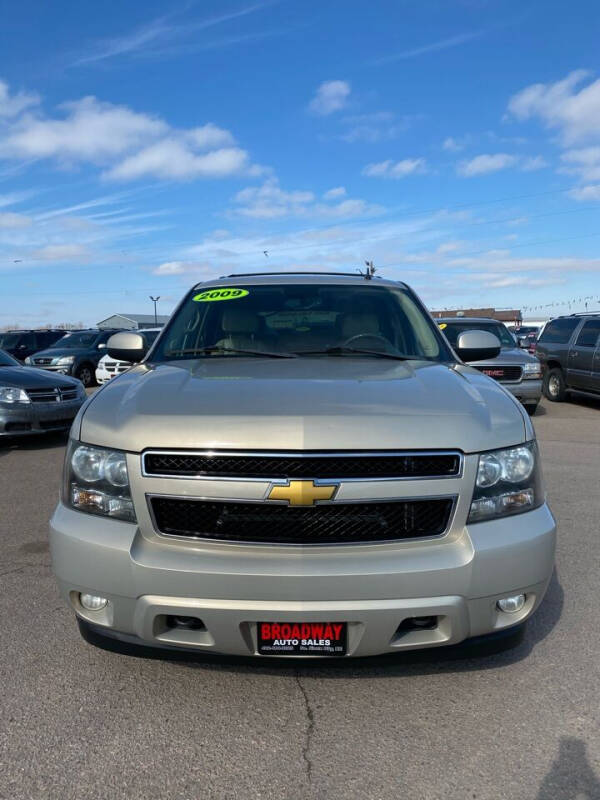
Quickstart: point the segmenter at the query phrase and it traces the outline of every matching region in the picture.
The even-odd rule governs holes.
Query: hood
[[[496,358],[473,362],[469,362],[473,365],[487,365],[491,364],[498,365],[515,365],[522,366],[527,363],[537,363],[539,360],[524,349],[517,347],[512,348],[502,348],[501,352]]]
[[[0,385],[22,388],[26,390],[31,389],[51,387],[71,387],[79,385],[79,381],[72,378],[32,367],[25,366],[21,367],[17,366],[0,367]]]
[[[136,452],[149,448],[209,448],[270,450],[459,449],[470,452],[519,444],[532,435],[518,402],[499,384],[469,367],[426,362],[400,362],[346,358],[312,358],[266,360],[222,358],[209,361],[172,363],[153,366],[140,365],[105,385],[82,410],[79,420],[81,441]]]

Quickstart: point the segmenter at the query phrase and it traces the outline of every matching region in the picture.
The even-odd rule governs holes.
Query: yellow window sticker
[[[211,302],[238,299],[248,295],[249,291],[244,289],[227,287],[228,288],[219,288],[207,290],[193,297],[193,301],[198,302]]]
[[[439,323],[438,326],[441,330],[443,330],[447,327],[447,323]]]

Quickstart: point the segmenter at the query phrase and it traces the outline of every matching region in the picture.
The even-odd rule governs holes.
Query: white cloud
[[[38,118],[27,114],[11,128],[7,136],[0,141],[0,155],[5,157],[30,158],[42,158],[55,157],[62,161],[89,161],[100,163],[141,144],[146,140],[169,130],[166,123],[149,115],[135,112],[124,106],[117,106],[99,101],[94,97],[89,96],[77,101],[66,103],[60,107],[66,112],[63,119]]]
[[[190,180],[198,177],[207,178],[219,178],[241,173],[248,162],[248,153],[240,148],[224,148],[204,154],[197,154],[187,147],[185,143],[176,139],[164,139],[128,157],[106,173],[106,178],[118,180],[129,180],[147,177],[155,177],[161,179]]]
[[[442,255],[460,250],[464,243],[459,241],[450,241],[440,244],[437,249],[435,253]]]
[[[182,49],[191,50],[220,45],[242,37],[231,37],[213,42],[202,40],[197,34],[202,31],[263,9],[267,3],[259,2],[227,13],[175,24],[168,18],[174,16],[173,12],[143,25],[126,34],[97,42],[87,48],[87,52],[75,60],[71,66],[87,64],[122,56],[159,55],[180,53]],[[194,44],[186,44],[185,39],[194,38]]]
[[[453,137],[447,137],[442,144],[442,149],[447,151],[454,152],[458,152],[464,149],[464,144],[459,140]]]
[[[211,123],[188,129],[175,129],[158,117],[102,101],[90,96],[61,105],[62,117],[50,117],[26,112],[6,126],[0,138],[0,157],[19,159],[53,158],[63,165],[88,162],[105,168],[104,177],[122,181],[150,177],[175,180],[188,180],[196,178],[223,178],[233,174],[263,175],[267,168],[251,165],[248,153],[237,145],[231,132]]]
[[[163,276],[171,276],[192,273],[206,274],[212,270],[212,266],[205,262],[183,261],[164,262],[151,271],[153,274]]]
[[[26,109],[39,103],[39,98],[36,94],[23,92],[19,92],[11,96],[8,85],[5,81],[0,80],[0,117],[8,118],[17,116]]]
[[[329,190],[324,193],[323,198],[326,200],[330,200],[345,196],[346,195],[346,191],[345,187],[341,186],[340,187],[336,187]]]
[[[20,228],[29,227],[32,222],[31,218],[25,215],[10,212],[0,213],[0,228]]]
[[[376,65],[386,64],[394,61],[407,59],[434,52],[458,46],[481,36],[483,31],[476,31],[467,33],[459,34],[449,38],[417,47],[408,49],[403,51],[376,59],[372,63]]]
[[[49,245],[35,251],[31,254],[34,259],[53,261],[77,260],[87,258],[89,254],[87,250],[83,245],[77,244],[55,244]]]
[[[351,91],[350,85],[347,81],[337,80],[330,80],[322,83],[318,88],[314,98],[310,101],[309,110],[316,114],[324,116],[335,112],[345,107]]]
[[[576,200],[581,202],[594,201],[600,201],[600,184],[594,184],[581,187],[576,187],[569,192],[569,196]]]
[[[327,227],[275,233],[271,227],[269,233],[264,235],[241,236],[231,235],[226,239],[207,236],[198,244],[178,254],[182,260],[210,262],[215,273],[222,274],[224,262],[230,264],[233,272],[256,268],[257,258],[261,259],[265,269],[297,269],[301,268],[338,269],[345,271],[359,265],[367,258],[374,258],[376,263],[399,263],[398,254],[408,248],[417,247],[424,242],[439,238],[441,233],[437,216],[429,216],[393,222],[385,221],[356,221],[345,226],[335,222]],[[451,227],[454,222],[453,216],[443,221]],[[410,272],[403,265],[401,275],[405,278]],[[268,260],[262,255],[265,249],[269,254]]]
[[[472,257],[464,257],[451,259],[448,263],[452,266],[479,269],[491,270],[503,275],[509,272],[516,272],[554,271],[559,274],[574,272],[594,272],[600,270],[600,258],[556,257],[521,257],[513,255],[508,251],[492,251]]]
[[[471,177],[501,170],[516,165],[518,160],[516,156],[504,153],[496,154],[483,154],[475,157],[471,160],[460,162],[457,167],[457,173],[464,177]]]
[[[261,187],[249,187],[237,193],[234,198],[234,202],[238,204],[237,213],[249,217],[267,219],[302,213],[308,203],[313,202],[315,198],[313,193],[309,191],[293,191],[289,192],[282,190],[275,178],[269,178]]]
[[[373,163],[366,165],[361,173],[368,177],[376,177],[400,179],[408,176],[412,174],[423,174],[428,170],[425,158],[416,158],[414,159],[406,159],[395,162],[389,159],[381,162]]]
[[[313,192],[304,190],[288,191],[282,189],[276,178],[269,178],[259,187],[249,187],[235,194],[234,201],[237,206],[232,213],[243,216],[258,219],[274,219],[290,216],[303,217],[310,216],[328,218],[348,218],[378,213],[382,210],[379,206],[372,205],[362,200],[349,198],[338,202],[317,203]],[[340,186],[324,195],[324,200],[336,200],[345,195],[345,189]]]
[[[361,142],[374,143],[393,140],[408,130],[415,121],[419,119],[419,115],[397,115],[392,112],[382,111],[376,112],[346,116],[341,121],[347,127],[346,131],[339,136],[340,140],[350,143]]]
[[[593,146],[584,148],[568,150],[561,155],[561,160],[567,165],[559,170],[568,174],[577,175],[582,181],[591,182],[600,180],[600,146]]]
[[[548,163],[541,155],[523,158],[520,164],[520,169],[527,172],[530,171],[536,171],[547,167]]]
[[[600,133],[600,78],[578,89],[581,83],[588,78],[590,73],[585,70],[575,70],[562,80],[547,84],[538,83],[525,88],[510,99],[508,106],[509,114],[520,120],[539,118],[547,127],[558,130],[563,141],[567,145],[598,137]]]

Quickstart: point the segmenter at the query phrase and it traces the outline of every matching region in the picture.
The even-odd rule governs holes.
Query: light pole
[[[157,303],[160,299],[160,295],[156,297],[150,296],[149,297],[154,304],[154,309],[155,327],[157,327]]]

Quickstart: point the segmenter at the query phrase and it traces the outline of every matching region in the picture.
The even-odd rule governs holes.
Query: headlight
[[[537,445],[534,441],[519,446],[480,454],[475,487],[468,520],[471,523],[532,510],[544,502]]]
[[[14,387],[0,387],[0,402],[11,404],[18,403],[30,403],[31,401],[28,395],[23,389]]]
[[[528,363],[523,366],[523,379],[541,379],[542,375],[541,370],[541,365],[538,361],[538,363]]]
[[[135,523],[136,518],[130,491],[125,452],[86,445],[72,440],[67,450],[65,468],[63,497],[65,504],[77,510],[89,513],[102,515]]]
[[[24,361],[25,364],[27,365],[31,365],[32,363],[31,357],[29,356],[27,356]]]
[[[55,362],[56,365],[67,365],[72,364],[75,360],[75,356],[71,355],[72,356],[66,356],[58,358]]]

